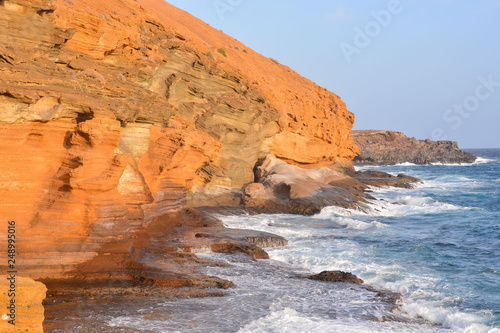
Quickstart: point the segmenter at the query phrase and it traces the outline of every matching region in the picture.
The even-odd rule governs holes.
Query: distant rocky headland
[[[351,132],[351,136],[361,151],[358,156],[353,159],[353,163],[357,165],[392,165],[407,162],[417,164],[448,163],[470,163],[476,161],[476,155],[465,152],[458,147],[458,143],[453,141],[433,141],[429,139],[423,140],[419,140],[407,137],[401,132],[381,130],[356,130]]]

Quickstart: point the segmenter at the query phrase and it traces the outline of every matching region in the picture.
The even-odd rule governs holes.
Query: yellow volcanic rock
[[[44,309],[42,303],[46,295],[47,289],[43,283],[32,280],[34,279],[19,276],[15,276],[15,288],[12,288],[11,281],[14,282],[14,280],[8,280],[9,275],[0,275],[0,332],[4,333],[17,332],[27,332],[32,333],[43,332]],[[15,293],[15,310],[12,309],[11,302],[13,293]],[[11,305],[11,309],[7,308]],[[11,325],[12,321],[15,325]]]

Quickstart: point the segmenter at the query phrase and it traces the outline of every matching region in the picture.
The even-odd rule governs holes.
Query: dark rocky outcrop
[[[367,170],[369,171],[357,172],[352,176],[365,185],[377,187],[385,186],[389,186],[409,189],[414,187],[415,184],[421,182],[418,178],[413,177],[403,174],[399,174],[396,176],[383,172],[371,170]]]
[[[308,277],[309,279],[314,280],[333,282],[338,282],[356,284],[362,284],[365,282],[352,273],[340,271],[324,271],[320,273],[315,275],[313,275]]]
[[[399,132],[379,130],[356,130],[351,132],[352,137],[361,150],[358,156],[354,158],[353,163],[357,165],[392,165],[407,162],[417,164],[446,163],[470,163],[475,161],[476,157],[474,154],[468,153],[459,149],[457,142],[447,141],[418,140],[414,138],[410,138]]]

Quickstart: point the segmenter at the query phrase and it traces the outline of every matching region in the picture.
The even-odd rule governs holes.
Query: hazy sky
[[[374,0],[370,1],[328,0],[168,0],[174,5],[187,11],[244,43],[261,54],[274,58],[315,82],[339,95],[356,116],[355,129],[380,129],[397,130],[420,139],[425,138],[457,140],[462,148],[500,147],[500,0]]]

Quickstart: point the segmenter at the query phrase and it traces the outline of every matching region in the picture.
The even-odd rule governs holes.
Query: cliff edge
[[[473,163],[476,159],[476,155],[465,152],[459,149],[457,142],[447,141],[418,140],[414,138],[409,138],[400,132],[380,130],[356,130],[351,132],[351,135],[358,146],[361,150],[358,156],[354,158],[353,163],[357,165],[392,165],[407,162],[417,164],[446,163]]]

